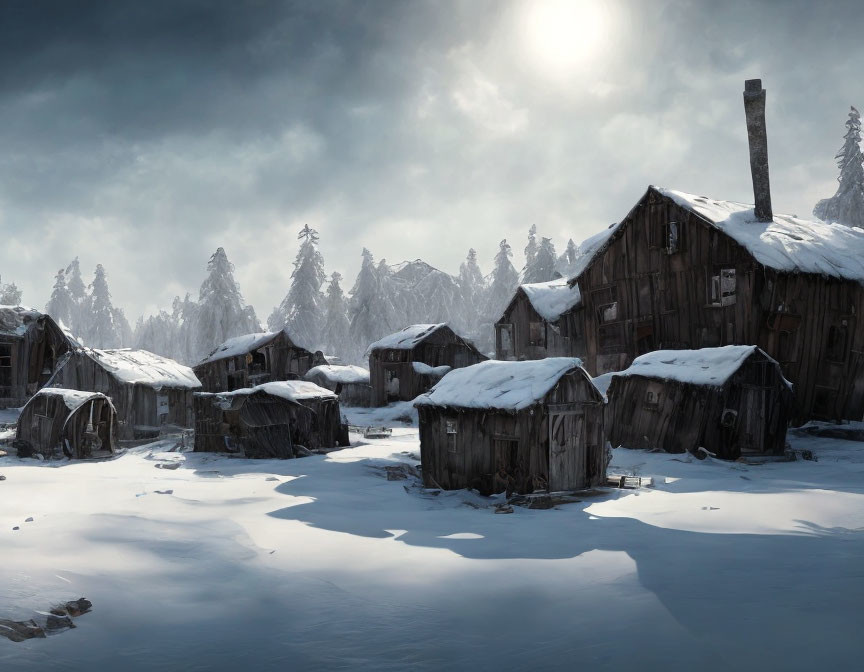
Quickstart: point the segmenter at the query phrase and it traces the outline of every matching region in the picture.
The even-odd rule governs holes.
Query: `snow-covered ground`
[[[326,455],[286,461],[256,461],[202,454],[163,453],[172,443],[150,444],[111,461],[42,463],[5,457],[0,462],[0,618],[22,619],[59,601],[85,596],[93,602],[93,611],[76,619],[77,629],[16,644],[0,638],[0,670],[565,670],[766,670],[859,669],[864,650],[864,443],[793,435],[794,448],[812,450],[819,460],[753,466],[617,449],[610,472],[654,476],[654,489],[610,491],[550,510],[515,509],[511,515],[495,515],[493,501],[467,492],[431,494],[409,480],[387,480],[387,466],[416,465],[417,429],[395,429],[392,437]],[[155,468],[155,464],[179,462],[177,470]]]

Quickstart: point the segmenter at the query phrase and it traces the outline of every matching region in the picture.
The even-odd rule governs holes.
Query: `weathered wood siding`
[[[584,357],[585,349],[581,320],[563,319],[551,324],[538,314],[523,290],[519,288],[510,304],[495,325],[495,338],[496,358],[502,360],[536,360],[548,357],[566,356]],[[505,349],[505,338],[502,332],[508,325],[512,326],[508,329],[512,336],[510,350]],[[532,339],[532,323],[542,325],[539,338]]]
[[[63,354],[69,350],[69,342],[63,333],[49,316],[43,315],[30,323],[23,335],[0,333],[0,408],[22,407],[28,399],[46,384],[55,370],[57,363]]]
[[[305,376],[305,379],[309,380],[324,388],[332,391],[339,397],[340,405],[354,407],[366,407],[370,406],[371,396],[371,385],[364,383],[338,383],[331,380],[321,372],[314,374]]]
[[[775,365],[755,352],[744,366],[722,387],[692,384],[634,376],[614,376],[608,392],[608,403],[606,407],[606,425],[611,445],[650,450],[658,449],[671,453],[693,452],[700,446],[723,459],[735,459],[747,454],[779,455],[784,451],[787,426],[793,409],[793,395],[782,379]],[[724,423],[724,414],[733,411],[735,423]]]
[[[629,214],[604,249],[577,279],[583,297],[586,351],[585,366],[594,375],[625,369],[638,355],[658,349],[699,348],[732,344],[757,345],[782,364],[785,376],[796,385],[795,421],[801,423],[810,418],[864,418],[864,327],[856,319],[864,308],[864,291],[858,283],[805,274],[785,274],[763,267],[738,243],[694,214],[651,189]],[[716,306],[712,302],[712,279],[727,271],[734,271],[735,300],[723,299]],[[677,241],[671,254],[667,244],[670,222],[677,228]],[[842,348],[835,344],[839,338],[846,339]]]
[[[550,433],[550,417],[566,412],[578,414],[582,428],[576,447],[583,472],[571,475],[570,481],[584,487],[599,485],[604,481],[606,466],[602,399],[584,373],[580,371],[565,375],[541,403],[517,412],[419,406],[422,473],[426,486],[447,489],[474,488],[485,494],[509,490],[520,494],[549,489]],[[448,421],[457,423],[455,437],[448,433]]]
[[[453,368],[461,368],[478,363],[487,359],[474,346],[457,335],[447,326],[433,332],[412,349],[375,349],[369,355],[370,384],[372,389],[371,406],[385,406],[390,401],[398,400],[409,401],[429,390],[439,379],[435,377],[415,372],[412,363],[419,362],[434,367],[447,365]],[[388,383],[391,375],[399,379],[398,394],[388,394]]]
[[[50,458],[67,456],[78,459],[106,456],[115,453],[116,421],[116,414],[107,399],[98,397],[86,402],[73,411],[68,408],[60,395],[38,395],[23,408],[18,420],[16,440],[28,442],[33,451]],[[94,433],[101,443],[101,449],[95,452],[93,444],[85,434],[92,416]]]

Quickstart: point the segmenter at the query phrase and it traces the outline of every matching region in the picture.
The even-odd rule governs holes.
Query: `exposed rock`
[[[170,463],[158,463],[153,466],[160,469],[175,470],[180,467],[180,462],[172,462]]]
[[[27,621],[15,621],[4,619],[0,619],[0,635],[14,642],[19,642],[34,638],[46,638],[45,630],[39,626],[32,619]]]

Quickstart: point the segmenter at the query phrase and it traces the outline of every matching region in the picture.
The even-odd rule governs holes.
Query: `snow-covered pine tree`
[[[342,276],[339,272],[332,272],[326,295],[326,313],[321,342],[327,354],[334,354],[346,361],[351,350],[349,341],[350,323],[348,316],[348,305],[341,286]]]
[[[252,307],[246,305],[238,285],[233,276],[234,266],[229,261],[223,248],[219,247],[211,257],[207,265],[208,275],[202,284],[199,293],[199,300],[194,312],[194,323],[190,325],[190,361],[199,361],[216,347],[229,338],[241,335],[260,331],[261,327]]]
[[[847,131],[844,137],[844,143],[835,158],[840,169],[838,190],[833,197],[819,201],[813,211],[814,215],[827,222],[837,222],[850,226],[864,228],[864,158],[860,149],[861,135],[860,113],[852,106],[846,123]]]
[[[17,306],[21,304],[22,296],[22,292],[14,282],[5,285],[0,282],[0,305]]]
[[[572,238],[569,239],[565,250],[558,259],[557,268],[558,271],[562,276],[569,277],[575,267],[578,256],[578,248]]]
[[[86,304],[87,299],[86,286],[82,279],[79,261],[77,255],[70,263],[65,270],[66,285],[70,295],[72,303],[70,310],[70,320],[67,326],[75,335],[83,335],[86,326],[82,319]]]
[[[318,249],[318,232],[306,224],[297,236],[302,242],[295,261],[291,287],[279,307],[275,309],[268,320],[269,328],[273,331],[288,327],[289,333],[307,348],[314,350],[319,347],[324,318],[324,298],[321,288],[326,278],[323,259]]]
[[[123,346],[123,340],[131,331],[121,311],[113,306],[104,267],[99,263],[95,269],[93,281],[89,287],[90,292],[86,298],[81,318],[82,322],[80,332],[87,346],[98,348],[117,348]]]
[[[478,346],[487,351],[494,349],[493,337],[494,333],[493,326],[509,303],[519,283],[519,275],[510,260],[512,256],[512,249],[505,239],[499,243],[499,250],[494,259],[494,265],[489,286],[480,336],[478,340]]]
[[[365,351],[369,344],[398,329],[392,322],[395,312],[389,297],[382,292],[372,253],[365,247],[362,252],[362,265],[350,294],[350,341],[351,349],[349,354],[350,360],[356,363],[363,363]]]
[[[51,296],[45,308],[45,312],[53,318],[55,322],[60,323],[70,329],[73,308],[75,307],[67,286],[64,269],[60,269],[55,276],[55,280]]]
[[[557,277],[556,266],[557,259],[553,243],[550,238],[543,237],[533,257],[533,262],[529,265],[526,264],[526,268],[523,277],[523,282],[528,283],[546,282]]]
[[[475,249],[471,248],[468,252],[466,259],[460,266],[459,283],[462,299],[462,316],[460,320],[461,327],[470,338],[477,338],[485,298],[485,281],[477,261],[477,254]]]
[[[137,322],[133,339],[134,348],[143,349],[161,355],[182,361],[178,356],[175,343],[176,337],[176,325],[171,314],[164,310],[160,310],[158,314],[147,318],[146,321],[142,316]]]
[[[404,327],[411,323],[434,323],[445,322],[458,331],[464,334],[465,330],[462,321],[464,314],[462,294],[456,278],[438,269],[434,269],[410,289],[407,314]]]
[[[528,237],[528,242],[524,250],[525,256],[525,265],[522,274],[524,276],[528,273],[530,268],[534,265],[538,247],[536,237],[537,230],[536,225],[532,225],[529,230]]]

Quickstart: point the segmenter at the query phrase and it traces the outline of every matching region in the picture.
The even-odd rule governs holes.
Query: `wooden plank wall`
[[[583,357],[585,355],[584,340],[581,336],[581,321],[549,323],[538,314],[521,288],[519,288],[513,300],[495,326],[496,359],[507,359],[502,349],[498,329],[498,325],[513,324],[514,355],[511,359],[522,360],[536,360],[548,357],[565,356]],[[530,325],[533,321],[544,324],[545,345],[530,345]]]

